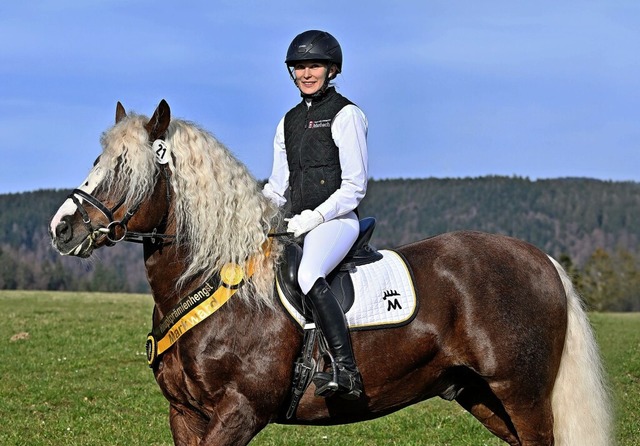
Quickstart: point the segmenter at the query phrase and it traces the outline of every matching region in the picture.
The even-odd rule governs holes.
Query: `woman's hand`
[[[287,232],[293,233],[296,238],[310,231],[325,221],[323,217],[317,210],[303,210],[300,214],[296,215],[289,219],[285,219],[288,223]]]

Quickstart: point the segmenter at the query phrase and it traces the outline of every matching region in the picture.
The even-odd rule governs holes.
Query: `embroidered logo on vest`
[[[314,120],[309,121],[308,126],[309,129],[318,128],[326,128],[331,127],[331,123],[332,119],[325,119],[321,120],[313,121]]]

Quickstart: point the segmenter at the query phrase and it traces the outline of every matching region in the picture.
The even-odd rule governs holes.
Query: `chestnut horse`
[[[269,423],[329,425],[356,422],[382,416],[435,396],[457,401],[495,435],[511,445],[610,445],[610,409],[598,349],[581,301],[562,266],[532,245],[513,238],[471,231],[444,234],[396,248],[411,270],[419,306],[414,320],[400,327],[352,332],[353,350],[365,384],[363,396],[357,401],[315,397],[313,383],[305,390],[292,417],[287,417],[295,362],[303,346],[303,330],[287,315],[274,294],[274,279],[284,241],[267,236],[281,224],[280,212],[261,194],[260,187],[245,167],[209,133],[188,122],[171,118],[168,104],[163,100],[150,118],[126,112],[119,102],[116,111],[116,124],[102,135],[103,150],[86,180],[62,205],[49,224],[54,247],[62,254],[87,257],[97,248],[124,240],[138,240],[144,243],[144,261],[155,304],[154,330],[173,312],[178,301],[188,295],[207,295],[224,281],[238,285],[198,324],[175,335],[161,353],[153,339],[150,345],[153,373],[169,404],[171,429],[175,445],[245,445]],[[231,274],[221,272],[231,263]]]

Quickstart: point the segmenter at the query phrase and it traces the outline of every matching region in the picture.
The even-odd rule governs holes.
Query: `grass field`
[[[0,352],[0,445],[172,445],[168,422],[168,405],[162,396],[146,363],[144,344],[149,330],[152,302],[150,296],[94,293],[67,293],[20,291],[0,291]],[[268,426],[251,445],[367,445],[503,445],[456,404],[434,399],[374,421],[344,426],[328,427]],[[616,410],[616,437],[620,446],[640,445],[640,314],[591,314],[591,320],[598,336],[610,381]]]

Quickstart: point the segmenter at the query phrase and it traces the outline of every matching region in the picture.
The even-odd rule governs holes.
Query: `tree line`
[[[377,224],[372,243],[379,248],[389,248],[449,231],[468,229],[504,234],[528,241],[560,260],[573,276],[575,282],[591,308],[604,311],[640,311],[640,184],[633,182],[616,182],[579,178],[536,180],[520,177],[487,176],[475,178],[451,179],[408,179],[370,180],[368,194],[359,208],[360,216],[375,216]],[[0,289],[27,289],[148,292],[140,245],[121,243],[113,248],[99,250],[88,260],[62,257],[51,248],[48,230],[50,218],[71,191],[65,190],[42,190],[31,192],[0,195]]]

